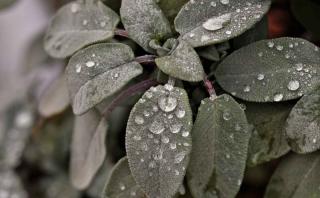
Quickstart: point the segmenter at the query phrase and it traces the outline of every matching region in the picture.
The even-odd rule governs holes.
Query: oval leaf
[[[154,87],[147,91],[140,100],[134,107],[131,112],[128,122],[126,134],[126,149],[130,168],[133,176],[137,183],[149,197],[171,198],[178,190],[182,183],[189,160],[189,154],[191,150],[191,143],[192,113],[189,104],[187,93],[182,89],[167,85]]]
[[[253,125],[254,129],[251,137],[248,152],[247,166],[255,166],[269,161],[280,157],[284,155],[289,152],[290,148],[287,142],[285,132],[285,124],[289,114],[292,107],[292,104],[266,103],[245,103],[246,107],[246,115],[249,123]]]
[[[134,60],[134,55],[130,47],[126,45],[118,43],[105,43],[103,44],[99,44],[93,45],[78,52],[71,58],[66,70],[68,86],[72,101],[73,110],[75,114],[82,114],[116,92],[128,83],[132,79],[142,73],[142,66]]]
[[[202,46],[224,42],[242,34],[256,23],[261,20],[264,15],[268,10],[270,6],[270,0],[247,0],[245,3],[241,0],[204,0],[200,1],[194,0],[190,0],[181,10],[175,20],[175,26],[177,31],[181,34],[183,39],[187,41],[194,47]]]
[[[69,96],[65,77],[63,74],[62,76],[54,81],[48,88],[40,99],[39,103],[38,110],[41,115],[45,117],[49,117],[60,113],[64,111],[70,104]]]
[[[315,198],[320,197],[319,185],[320,179],[320,156],[318,152],[313,154],[303,155],[292,155],[284,160],[282,162],[278,167],[272,177],[267,188],[264,198],[300,198],[304,197],[309,198]]]
[[[142,192],[140,188],[136,183],[131,174],[128,163],[128,159],[125,157],[121,159],[120,159],[113,169],[111,174],[108,180],[106,187],[104,191],[103,198],[126,198],[130,197],[143,198],[145,197],[144,193]]]
[[[141,46],[148,52],[152,53],[155,51],[149,47],[149,42],[154,39],[159,40],[167,37],[171,35],[171,31],[170,24],[161,10],[154,0],[122,0],[122,3],[120,11],[122,22],[125,28],[128,32],[131,38],[135,41]]]
[[[309,94],[301,98],[301,99],[292,110],[287,121],[286,132],[287,137],[290,145],[293,151],[300,153],[309,153],[318,150],[320,147],[320,87],[319,87],[313,91]]]
[[[46,52],[55,58],[64,58],[73,54],[73,53],[89,44],[108,39],[113,37],[115,28],[119,22],[119,16],[112,10],[99,1],[83,1],[79,0],[68,4],[62,7],[56,14],[52,20],[47,31],[44,44]]]
[[[103,163],[106,155],[106,150],[105,141],[107,129],[107,124],[104,118],[100,118],[100,115],[97,111],[93,110],[81,116],[76,117],[73,134],[71,146],[71,153],[70,174],[71,180],[74,186],[79,189],[82,190],[89,186],[93,178]]]
[[[240,188],[244,173],[247,157],[247,153],[250,136],[248,129],[248,124],[244,112],[236,101],[231,97],[227,95],[223,95],[216,98],[208,98],[203,100],[199,109],[197,118],[192,131],[193,137],[193,148],[191,153],[190,162],[187,173],[187,179],[191,192],[194,197],[221,198],[226,198],[235,197]]]
[[[244,47],[227,57],[218,67],[215,74],[219,84],[221,85],[223,89],[242,99],[255,102],[279,102],[299,98],[320,83],[320,76],[317,74],[320,73],[320,51],[318,47],[305,40],[297,38],[283,38],[260,41]]]
[[[169,75],[182,80],[189,81],[193,82],[202,81],[204,76],[204,70],[200,59],[196,52],[187,42],[183,41],[179,41],[179,45],[177,47],[172,53],[171,55],[162,57],[155,60],[158,67],[165,73]]]

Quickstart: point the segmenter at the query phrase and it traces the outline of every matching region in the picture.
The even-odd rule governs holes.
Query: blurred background
[[[42,49],[42,37],[50,19],[59,7],[67,2],[67,0],[18,0],[0,11],[0,129],[4,129],[0,133],[0,198],[49,198],[98,197],[109,169],[123,154],[124,150],[117,151],[116,143],[111,143],[112,151],[119,153],[106,161],[97,179],[86,192],[78,192],[71,185],[67,177],[68,165],[68,154],[73,120],[70,109],[64,111],[63,115],[47,118],[39,116],[34,107],[40,99],[44,92],[61,73],[65,64],[64,60],[54,60],[47,56]],[[273,38],[286,36],[301,37],[311,41],[319,46],[319,39],[314,36],[320,32],[319,21],[311,19],[310,23],[319,23],[316,25],[303,23],[298,14],[293,13],[290,0],[274,0],[272,7],[268,15],[268,37]],[[253,198],[263,197],[263,193],[270,177],[279,160],[278,160],[247,170],[245,182],[238,197]],[[1,166],[1,158],[8,158],[13,169],[7,170]],[[5,131],[10,129],[10,133]]]

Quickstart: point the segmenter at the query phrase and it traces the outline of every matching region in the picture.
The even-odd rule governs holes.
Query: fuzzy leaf
[[[64,111],[70,104],[70,102],[66,82],[64,74],[62,76],[54,81],[48,88],[40,99],[39,103],[38,110],[41,115],[45,117],[49,117],[60,113]]]
[[[112,10],[99,1],[86,1],[78,0],[62,7],[55,15],[50,24],[46,34],[44,46],[46,51],[52,56],[58,58],[64,58],[72,55],[73,53],[89,44],[109,39],[113,37],[115,28],[119,22],[119,16]]]
[[[215,74],[218,82],[223,89],[242,99],[255,102],[279,102],[299,98],[316,86],[320,84],[320,76],[317,74],[320,73],[320,51],[318,47],[305,40],[297,38],[283,38],[260,41],[244,47],[228,56],[218,67]]]
[[[145,93],[131,111],[127,126],[126,137],[126,149],[130,168],[133,176],[137,183],[149,197],[171,198],[178,190],[182,183],[189,160],[189,154],[191,150],[191,143],[192,113],[189,104],[187,93],[182,89],[168,85],[153,87]]]
[[[142,192],[140,188],[136,183],[131,174],[131,172],[129,168],[128,161],[127,157],[123,157],[125,158],[120,159],[113,169],[107,183],[106,187],[104,191],[103,198],[126,198],[130,197],[143,198],[145,197],[144,193]]]
[[[159,40],[166,38],[171,35],[171,31],[170,24],[161,10],[154,0],[122,0],[122,3],[120,11],[122,22],[125,28],[128,32],[131,38],[135,41],[141,46],[148,52],[152,53],[155,51],[149,47],[149,42],[154,39]]]
[[[301,99],[292,110],[287,121],[286,132],[287,137],[290,145],[293,151],[300,153],[309,153],[318,150],[320,147],[320,87],[319,87],[313,91],[309,94],[301,98]]]
[[[23,188],[22,182],[20,179],[13,171],[4,169],[5,170],[0,169],[0,179],[1,177],[0,184],[0,190],[1,194],[0,194],[2,198],[5,197],[9,197],[28,198],[28,194],[27,193]]]
[[[66,70],[68,87],[72,101],[73,110],[75,114],[82,114],[119,90],[124,86],[132,79],[141,74],[143,69],[140,64],[134,61],[134,55],[130,47],[126,45],[118,43],[106,43],[100,44],[93,45],[78,52],[71,58]]]
[[[244,173],[247,157],[247,153],[250,136],[248,129],[248,124],[244,112],[236,101],[231,97],[227,95],[223,95],[216,98],[204,99],[199,109],[197,118],[192,131],[193,137],[193,148],[191,154],[190,161],[187,173],[187,179],[191,192],[194,197],[218,198],[228,198],[235,197],[240,188]]]
[[[245,103],[246,107],[246,115],[249,123],[253,125],[254,129],[250,141],[248,153],[247,165],[251,166],[255,166],[269,161],[280,157],[284,155],[289,152],[290,148],[287,142],[285,134],[285,123],[288,116],[293,105],[288,104],[268,103],[260,104],[262,103],[249,103]]]
[[[171,55],[162,57],[155,60],[158,67],[165,73],[169,75],[182,80],[189,81],[193,82],[202,81],[204,76],[204,70],[200,59],[196,52],[187,42],[183,41],[179,41],[179,43],[175,50],[173,51]]]
[[[104,118],[100,118],[100,114],[96,111],[92,110],[81,116],[76,117],[73,134],[71,146],[71,155],[70,174],[71,180],[73,184],[76,188],[81,190],[87,188],[90,184],[93,178],[103,163],[106,155],[106,150],[105,141],[107,129],[107,124]]]
[[[181,10],[175,20],[175,26],[177,31],[181,34],[182,38],[190,43],[194,47],[202,46],[224,42],[240,35],[250,28],[259,21],[260,21],[270,7],[270,0],[247,0],[245,3],[241,0],[204,0],[200,1],[194,0],[190,0]]]
[[[302,155],[292,155],[284,160],[282,162],[278,167],[272,177],[267,188],[264,198],[300,198],[304,197],[309,198],[315,198],[320,197],[319,185],[320,179],[320,157],[319,153],[312,153],[314,154]]]

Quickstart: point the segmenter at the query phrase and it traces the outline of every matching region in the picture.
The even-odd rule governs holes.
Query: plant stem
[[[209,93],[210,96],[216,97],[216,93],[214,88],[211,82],[208,78],[209,77],[205,76],[203,81],[208,93]]]
[[[158,83],[156,80],[152,79],[147,79],[132,86],[122,92],[112,100],[112,102],[108,105],[104,111],[103,110],[102,116],[108,119],[108,116],[118,105],[129,97],[134,95],[142,91],[144,91],[148,89],[152,86],[154,86],[158,84]]]
[[[135,62],[136,61],[141,64],[144,64],[155,63],[155,58],[158,56],[152,55],[143,55],[145,56],[140,56],[135,58]]]
[[[122,29],[116,29],[114,33],[115,35],[127,38],[129,38],[129,35],[127,31]]]

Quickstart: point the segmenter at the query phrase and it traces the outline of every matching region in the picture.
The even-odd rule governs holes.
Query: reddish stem
[[[140,56],[135,58],[135,62],[136,61],[141,64],[148,64],[153,63],[151,64],[155,63],[155,58],[158,56],[152,55],[143,55],[145,56]]]
[[[102,116],[106,117],[106,120],[109,114],[123,101],[129,97],[134,95],[138,93],[139,92],[144,91],[148,89],[152,86],[154,86],[158,84],[158,83],[156,80],[152,79],[147,79],[132,86],[122,92],[112,100],[112,101],[106,108],[102,114]]]
[[[216,96],[216,93],[214,88],[211,82],[207,77],[208,76],[205,76],[203,81],[208,93],[209,93],[210,96]]]
[[[129,35],[127,31],[122,29],[116,29],[114,33],[115,35],[127,38],[129,38]]]

